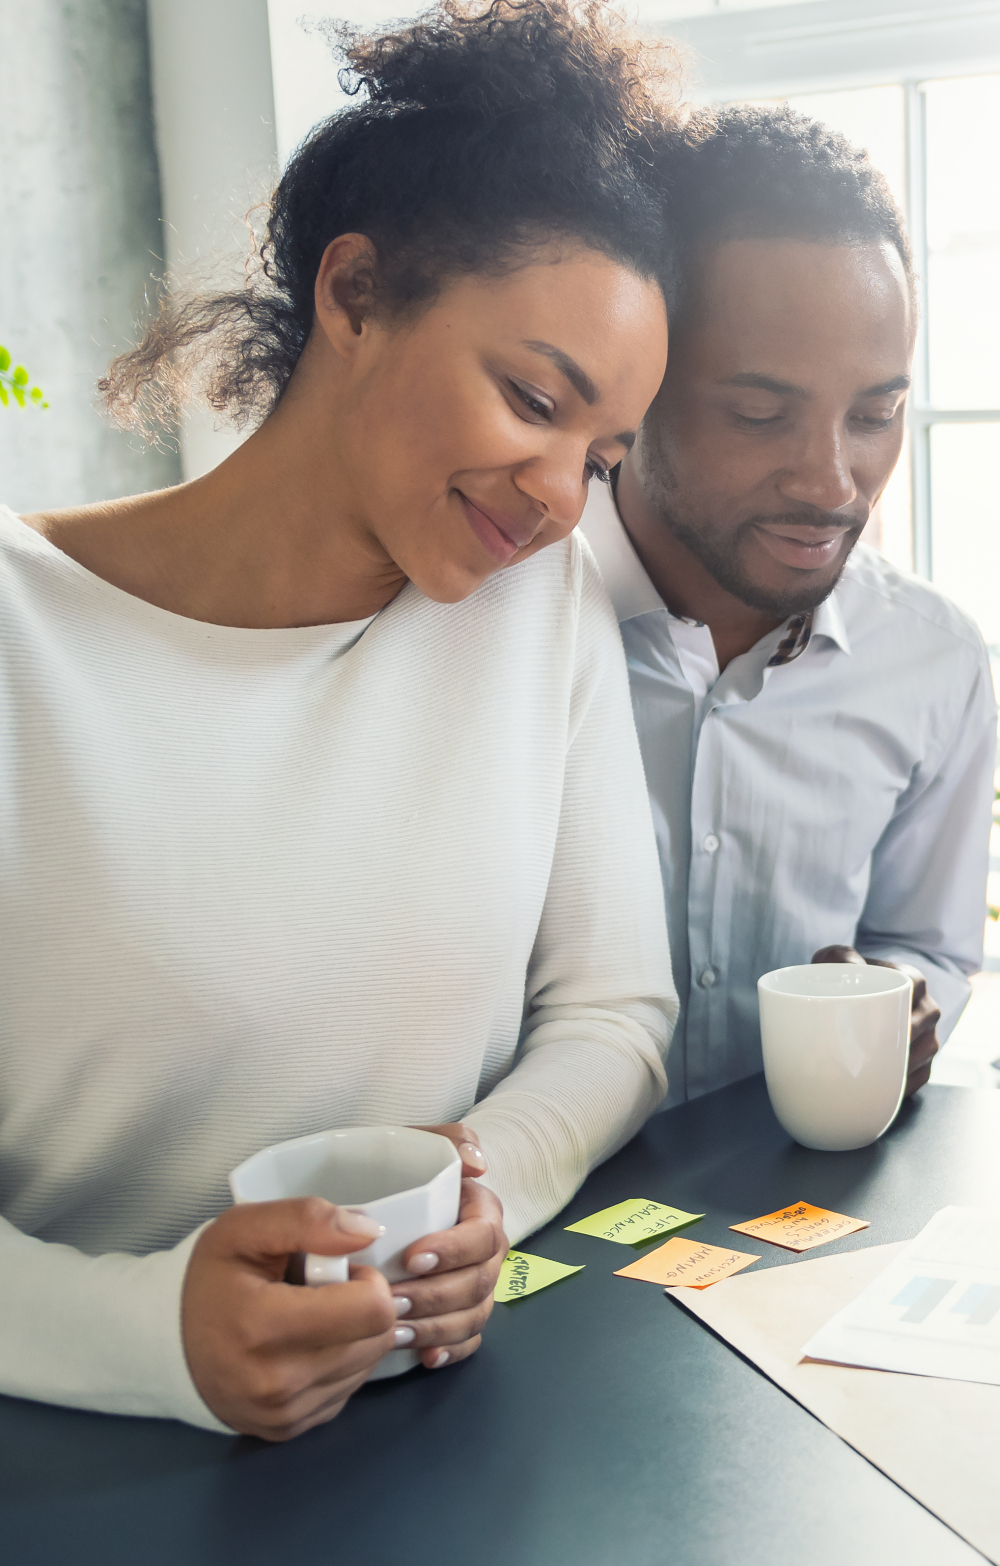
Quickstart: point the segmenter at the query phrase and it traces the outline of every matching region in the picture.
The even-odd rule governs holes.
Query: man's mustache
[[[841,512],[822,512],[811,510],[805,511],[770,514],[756,514],[747,519],[741,526],[771,525],[802,526],[828,531],[832,529],[843,529],[847,531],[862,530],[868,520],[868,514],[862,517]]]

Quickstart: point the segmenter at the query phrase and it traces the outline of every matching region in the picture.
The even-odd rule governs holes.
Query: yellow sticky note
[[[757,1219],[730,1226],[732,1230],[798,1252],[806,1250],[868,1227],[868,1221],[856,1219],[799,1201],[785,1208]]]
[[[657,1202],[644,1199],[629,1199],[592,1215],[567,1227],[568,1231],[582,1233],[607,1240],[631,1245],[641,1243],[701,1218],[705,1214],[692,1214]]]
[[[502,1264],[500,1274],[494,1292],[494,1301],[502,1303],[507,1303],[542,1289],[578,1271],[583,1270],[582,1266],[569,1266],[532,1254],[510,1250]]]
[[[761,1259],[756,1255],[734,1251],[708,1244],[674,1238],[623,1269],[617,1270],[615,1275],[672,1286],[705,1288]]]

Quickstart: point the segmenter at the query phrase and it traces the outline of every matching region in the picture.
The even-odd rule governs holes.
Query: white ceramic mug
[[[305,1283],[314,1286],[347,1281],[350,1263],[376,1266],[391,1283],[409,1278],[401,1254],[416,1240],[454,1225],[458,1219],[463,1161],[452,1142],[439,1134],[406,1127],[352,1127],[307,1135],[263,1149],[229,1173],[229,1184],[236,1204],[316,1195],[365,1215],[384,1226],[385,1232],[366,1249],[341,1258],[312,1254],[305,1257]],[[396,1349],[384,1356],[369,1379],[380,1379],[402,1373],[419,1363],[419,1355],[412,1349]]]
[[[870,1145],[890,1126],[900,1106],[907,1076],[912,995],[912,979],[896,969],[856,964],[822,963],[788,967],[766,974],[757,981],[765,1077],[772,1106],[781,1126],[802,1145],[819,1150],[845,1151]]]

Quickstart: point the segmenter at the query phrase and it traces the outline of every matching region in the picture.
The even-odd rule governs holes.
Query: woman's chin
[[[474,568],[455,562],[443,562],[433,567],[422,561],[419,567],[407,573],[411,582],[426,597],[441,604],[462,602],[474,593],[492,575],[498,570],[500,566]]]

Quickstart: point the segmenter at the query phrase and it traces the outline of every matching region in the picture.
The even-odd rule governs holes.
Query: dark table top
[[[771,1114],[762,1078],[753,1078],[653,1118],[639,1136],[593,1175],[562,1217],[523,1247],[586,1269],[539,1294],[495,1309],[480,1352],[462,1366],[364,1388],[336,1421],[284,1446],[220,1437],[172,1423],[108,1417],[0,1398],[0,1558],[40,1566],[252,1566],[276,1560],[363,1561],[366,1566],[687,1566],[881,1566],[890,1561],[956,1566],[983,1558],[653,1285],[612,1276],[635,1255],[629,1248],[563,1231],[563,1225],[627,1197],[652,1198],[707,1216],[690,1235],[762,1254],[761,1266],[798,1264],[791,1253],[729,1233],[727,1226],[801,1199],[871,1220],[871,1226],[812,1255],[911,1238],[942,1205],[1000,1201],[1000,1094],[959,1088],[925,1088],[877,1145],[854,1153],[817,1153],[792,1143]]]

